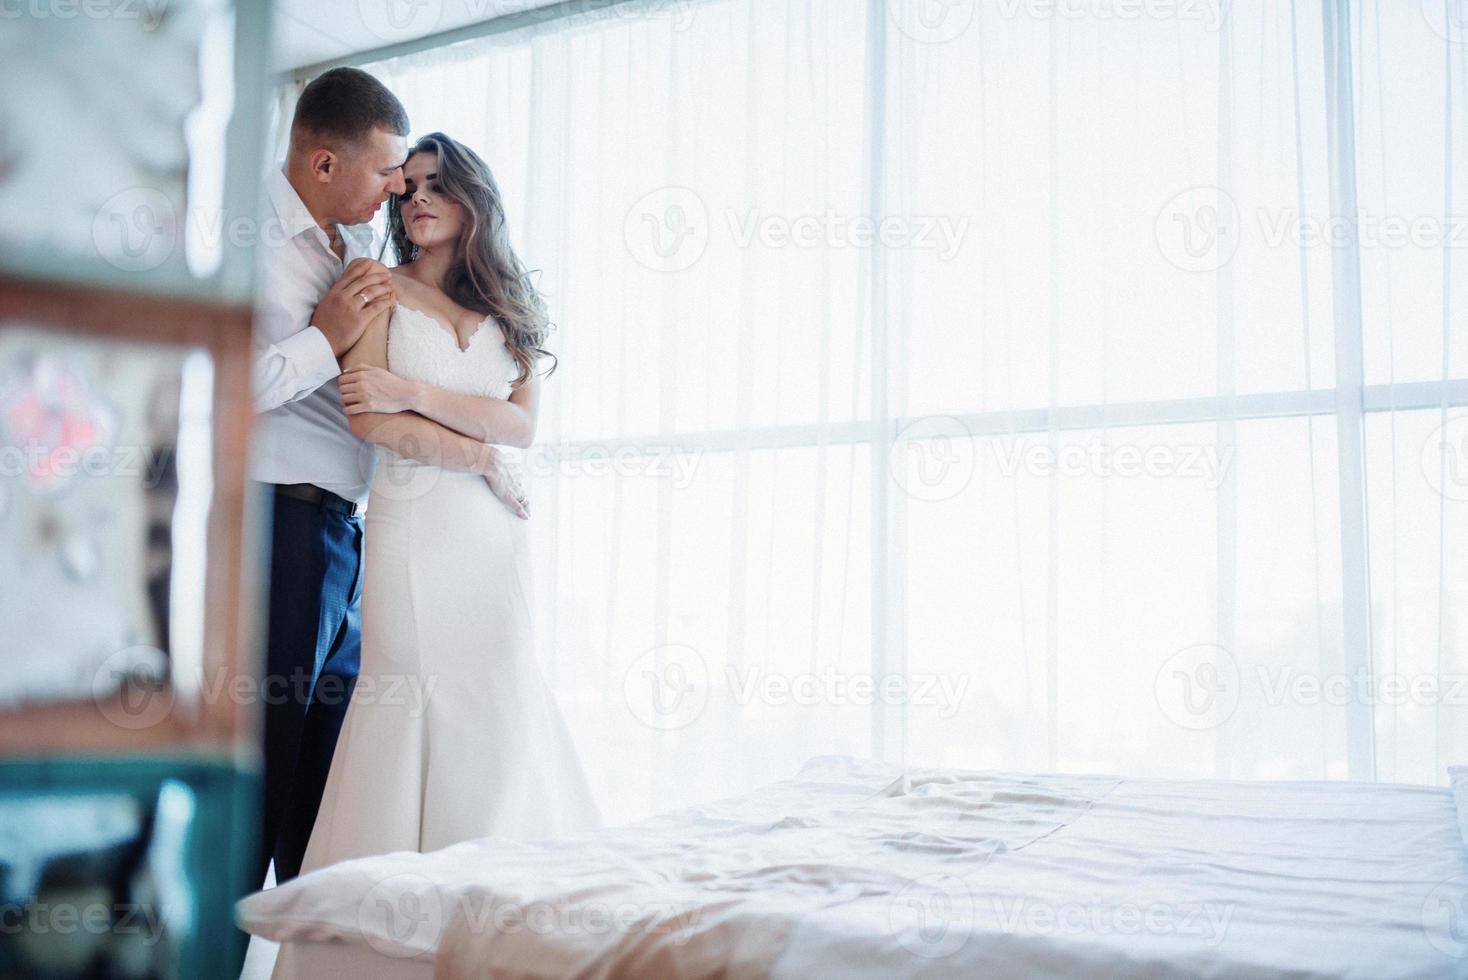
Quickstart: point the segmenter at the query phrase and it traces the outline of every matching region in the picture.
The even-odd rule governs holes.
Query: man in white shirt
[[[352,435],[340,401],[338,358],[354,344],[371,320],[395,301],[390,272],[372,259],[372,216],[393,192],[402,193],[409,123],[400,102],[370,74],[353,69],[336,69],[317,78],[302,92],[292,124],[291,144],[283,169],[266,176],[252,369],[255,421],[249,476],[269,486],[273,507],[267,669],[261,689],[265,706],[265,787],[255,881],[262,882],[272,857],[279,883],[297,875],[358,669],[362,518],[374,461],[373,449]]]

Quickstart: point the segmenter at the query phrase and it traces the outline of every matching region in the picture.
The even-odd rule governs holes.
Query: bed
[[[488,837],[428,854],[392,854],[344,862],[241,900],[236,915],[247,932],[294,946],[302,976],[331,978],[688,978],[1165,977],[1468,977],[1468,855],[1464,848],[1468,770],[1451,769],[1452,789],[1367,783],[1179,781],[912,768],[826,755],[811,760],[793,777],[738,797],[569,838],[527,842]]]

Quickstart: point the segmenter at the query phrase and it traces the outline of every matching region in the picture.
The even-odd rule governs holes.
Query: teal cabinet
[[[0,761],[0,978],[116,978],[120,980],[198,980],[237,976],[247,937],[231,925],[233,902],[258,884],[247,881],[260,785],[255,774],[235,768],[234,762],[152,756],[127,758],[98,757]]]

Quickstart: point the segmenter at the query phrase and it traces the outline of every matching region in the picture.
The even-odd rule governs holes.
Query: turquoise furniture
[[[182,756],[3,759],[0,768],[0,978],[158,980],[202,980],[237,977],[247,936],[232,926],[234,900],[257,884],[245,881],[254,839],[259,779],[227,758],[215,761]]]

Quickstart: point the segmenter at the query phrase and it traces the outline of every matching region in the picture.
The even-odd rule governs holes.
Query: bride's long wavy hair
[[[440,132],[426,134],[412,147],[409,156],[430,152],[437,156],[437,181],[444,195],[461,205],[465,213],[455,256],[442,287],[449,297],[465,308],[494,317],[505,336],[506,346],[520,369],[513,385],[519,387],[529,378],[539,357],[550,357],[552,364],[546,375],[553,373],[557,358],[542,346],[552,328],[545,303],[510,243],[501,194],[488,165],[471,149]],[[393,194],[388,203],[388,237],[399,265],[413,261],[419,249],[409,238],[401,214],[402,197]]]

